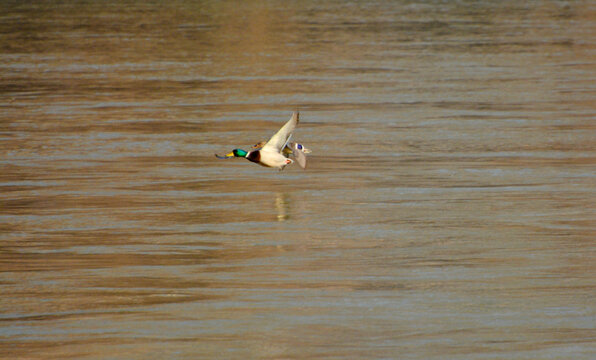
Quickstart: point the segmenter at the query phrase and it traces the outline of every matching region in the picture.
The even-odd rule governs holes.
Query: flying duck
[[[306,158],[305,154],[312,152],[301,144],[289,141],[295,128],[299,121],[299,114],[296,110],[288,122],[274,135],[266,142],[260,142],[253,146],[251,151],[246,151],[242,149],[235,149],[230,153],[223,156],[215,154],[218,159],[228,159],[234,157],[243,157],[250,161],[266,167],[270,167],[277,168],[281,171],[288,165],[295,161],[287,157],[292,154],[298,163],[303,169],[306,167]]]

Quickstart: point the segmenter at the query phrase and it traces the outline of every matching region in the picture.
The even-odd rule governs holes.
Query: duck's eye
[[[297,149],[302,150],[303,148],[304,147],[300,144],[295,145],[297,146]]]

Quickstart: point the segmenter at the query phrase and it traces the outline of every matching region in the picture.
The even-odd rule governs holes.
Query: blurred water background
[[[0,12],[0,358],[7,359],[592,359],[596,358],[596,9],[595,1],[170,1],[106,1],[1,1]],[[299,108],[302,120],[293,137],[313,150],[306,172],[294,165],[280,172],[239,159],[220,161],[212,155],[268,139]]]

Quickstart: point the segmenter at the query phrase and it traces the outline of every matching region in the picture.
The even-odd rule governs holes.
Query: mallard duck
[[[242,149],[235,149],[230,153],[223,156],[215,154],[218,159],[228,159],[234,157],[243,157],[250,161],[266,167],[273,167],[282,170],[288,165],[295,162],[287,157],[292,154],[300,166],[304,169],[306,166],[306,158],[305,154],[312,152],[301,144],[289,141],[295,128],[299,121],[299,112],[294,112],[290,120],[274,135],[266,142],[261,142],[254,145],[251,151],[246,151]]]

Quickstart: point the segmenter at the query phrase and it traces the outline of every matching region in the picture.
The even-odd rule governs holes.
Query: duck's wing
[[[301,144],[291,143],[289,143],[288,146],[290,148],[295,159],[302,169],[306,169],[306,156],[304,152],[296,146]]]
[[[263,146],[267,143],[264,141],[262,141],[252,146],[252,149],[255,150],[259,150],[263,148]]]
[[[295,128],[299,121],[299,112],[294,112],[292,117],[276,134],[271,137],[267,143],[263,146],[262,150],[265,151],[281,152],[288,142]]]
[[[311,150],[304,147],[304,145],[298,143],[294,143],[296,144],[292,146],[296,148],[296,149],[301,151],[306,154],[312,153],[311,152]]]

